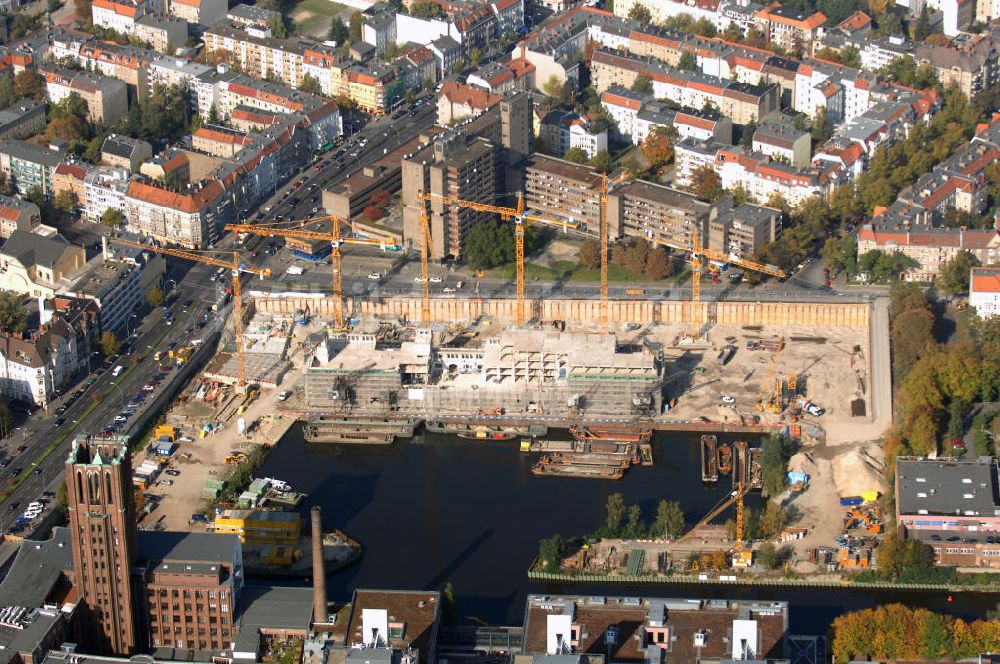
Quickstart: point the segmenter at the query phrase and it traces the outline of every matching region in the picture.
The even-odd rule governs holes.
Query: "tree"
[[[640,74],[635,79],[631,87],[633,91],[650,94],[653,94],[653,87],[651,78],[644,74]]]
[[[623,493],[613,493],[608,498],[606,504],[606,526],[608,537],[615,537],[620,533],[626,509]]]
[[[410,10],[410,14],[415,17],[430,19],[441,17],[441,6],[434,2],[425,1],[423,2],[416,2],[411,5]]]
[[[113,331],[106,331],[102,333],[100,340],[101,348],[104,355],[109,357],[117,355],[121,347],[121,343]]]
[[[724,194],[721,184],[721,180],[718,174],[711,165],[706,165],[693,170],[691,178],[691,190],[697,198],[709,202],[714,202]]]
[[[470,50],[469,55],[469,61],[473,68],[478,67],[481,60],[481,51],[475,47]]]
[[[911,38],[915,41],[923,41],[929,36],[930,32],[929,12],[927,6],[923,5],[917,20],[910,28],[911,34]]]
[[[111,228],[116,228],[124,223],[124,218],[122,214],[119,210],[112,208],[107,208],[100,218],[103,224]]]
[[[374,221],[384,216],[384,211],[379,207],[375,205],[371,204],[365,207],[361,214],[371,221]]]
[[[679,537],[683,532],[685,523],[684,519],[684,515],[679,502],[675,501],[671,501],[661,500],[659,504],[652,534],[655,537],[662,537],[668,539],[673,539]]]
[[[936,282],[938,287],[946,293],[953,296],[968,295],[969,290],[971,269],[980,265],[979,260],[969,250],[962,250],[942,265]]]
[[[463,250],[463,257],[466,263],[473,269],[488,269],[501,265],[509,263],[514,260],[514,241],[512,224],[502,224],[496,221],[484,221],[474,224],[467,235]]]
[[[691,51],[685,51],[682,55],[678,63],[677,68],[679,69],[693,71],[698,71],[699,69],[696,57]]]
[[[40,27],[43,16],[43,13],[33,14],[21,12],[15,14],[9,28],[9,36],[11,40],[17,40]]]
[[[774,544],[770,542],[765,542],[757,549],[757,563],[766,570],[773,570],[778,566],[779,560],[777,550]]]
[[[587,163],[588,159],[587,153],[580,147],[575,147],[570,149],[563,155],[563,159],[576,163],[584,164]]]
[[[561,562],[566,546],[565,542],[561,535],[556,534],[549,538],[541,540],[539,547],[539,561],[541,562],[543,571],[551,573],[555,573],[559,571]]]
[[[349,21],[348,38],[350,43],[361,41],[364,21],[364,17],[361,13],[356,11],[351,16]]]
[[[18,98],[29,97],[36,99],[42,99],[44,95],[40,73],[33,69],[25,69],[14,76],[14,87],[15,93]]]
[[[742,147],[748,151],[752,149],[753,138],[758,126],[757,122],[752,118],[751,121],[743,127],[740,143]]]
[[[819,106],[813,119],[811,132],[813,140],[818,144],[823,144],[832,136],[833,126],[830,120],[825,106]]]
[[[790,454],[788,438],[781,434],[770,434],[761,440],[761,457],[763,489],[767,496],[775,497],[783,491],[787,473],[787,464]]]
[[[677,136],[676,128],[671,127],[659,127],[648,135],[640,144],[640,148],[645,159],[655,168],[673,161],[675,155],[673,143]]]
[[[320,94],[321,90],[319,80],[310,74],[303,74],[299,87],[301,91],[312,94]]]
[[[600,267],[600,246],[598,241],[588,239],[581,242],[578,259],[580,265],[588,269],[594,269]]]
[[[598,173],[606,173],[610,171],[613,163],[613,159],[607,150],[599,150],[590,160],[590,164]]]
[[[152,307],[158,307],[162,305],[164,301],[164,293],[162,289],[155,285],[152,285],[147,292],[146,301]]]
[[[339,46],[343,44],[347,39],[349,34],[348,28],[338,14],[332,19],[330,28],[328,32],[328,39],[335,42]]]
[[[25,332],[27,328],[27,310],[21,306],[21,302],[16,294],[5,292],[0,292],[0,329],[8,334]]]
[[[86,22],[92,15],[92,9],[91,0],[74,0],[74,7],[77,18],[82,22]]]
[[[444,584],[441,592],[442,600],[442,619],[445,624],[451,626],[457,625],[460,621],[453,584],[449,581]]]
[[[647,258],[645,273],[647,278],[653,281],[661,280],[670,276],[673,274],[673,264],[665,248],[660,246],[651,249]]]
[[[627,511],[627,522],[624,533],[624,537],[631,539],[638,538],[644,536],[644,528],[642,522],[642,512],[639,504],[630,505]]]
[[[45,195],[39,187],[33,184],[28,190],[25,197],[28,201],[34,204],[41,209],[44,209],[48,203]]]
[[[268,20],[268,28],[270,29],[272,36],[278,39],[284,39],[289,35],[283,18],[280,14],[273,14]]]
[[[772,500],[768,502],[763,513],[760,524],[762,534],[768,537],[774,537],[778,535],[787,522],[787,511],[777,502]]]
[[[57,192],[54,201],[54,207],[58,210],[68,214],[72,214],[76,211],[78,203],[75,193],[68,189]]]
[[[635,3],[631,8],[629,12],[628,17],[641,23],[652,23],[652,16],[650,11],[646,6],[641,3]]]

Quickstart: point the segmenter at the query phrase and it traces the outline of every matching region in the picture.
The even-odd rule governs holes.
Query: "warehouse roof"
[[[905,514],[950,515],[959,516],[1000,516],[1000,498],[997,480],[997,462],[987,457],[969,460],[904,458],[898,459],[896,463],[896,494],[899,512]]]

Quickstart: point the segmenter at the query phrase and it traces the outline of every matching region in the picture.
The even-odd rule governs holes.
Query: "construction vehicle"
[[[237,376],[236,385],[238,390],[245,390],[246,382],[243,330],[243,306],[241,292],[241,273],[246,272],[263,278],[271,275],[270,269],[247,266],[241,262],[239,252],[233,251],[193,250],[162,247],[132,241],[113,235],[112,242],[126,246],[227,269],[233,273],[234,313],[233,317],[235,341],[237,352]],[[208,254],[222,254],[231,256],[230,262]]]
[[[866,533],[879,534],[883,532],[883,525],[874,510],[863,510],[857,507],[854,507],[846,513],[843,529],[845,534],[850,530],[857,528],[862,528]]]
[[[762,382],[760,394],[757,405],[757,409],[762,412],[780,413],[783,408],[783,392],[782,381],[780,377],[776,377],[777,361],[780,354],[784,348],[784,339],[777,343],[771,358],[767,374]]]
[[[347,330],[344,312],[341,245],[352,244],[387,247],[395,244],[390,238],[371,239],[344,235],[341,231],[342,218],[334,215],[326,215],[319,217],[295,221],[277,222],[256,225],[244,224],[227,224],[225,230],[241,233],[247,233],[269,237],[277,237],[326,240],[331,243],[333,316],[333,331],[341,332]],[[308,230],[304,227],[315,222],[330,222],[331,228],[330,232]]]
[[[237,465],[244,462],[248,461],[248,457],[245,453],[241,452],[235,452],[237,453],[232,453],[225,458],[225,463],[228,465]]]
[[[524,194],[519,194],[516,208],[465,200],[455,197],[418,191],[418,198],[421,208],[421,225],[422,233],[421,252],[423,299],[423,313],[425,320],[429,322],[430,316],[428,277],[428,262],[431,258],[429,223],[427,207],[432,201],[482,212],[496,213],[502,221],[513,221],[515,225],[516,305],[516,320],[518,326],[523,326],[526,320],[524,303],[525,293],[524,258],[524,225],[529,222],[562,228],[564,232],[571,228],[578,228],[577,224],[566,221],[559,222],[524,213]]]

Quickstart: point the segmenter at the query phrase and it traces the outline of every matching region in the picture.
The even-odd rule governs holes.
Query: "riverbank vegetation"
[[[930,660],[949,659],[956,660],[977,657],[980,653],[997,651],[1000,647],[1000,620],[977,620],[971,623],[948,615],[938,614],[922,608],[911,608],[898,603],[885,606],[852,612],[836,617],[831,627],[832,647],[835,663],[842,664],[855,660]]]

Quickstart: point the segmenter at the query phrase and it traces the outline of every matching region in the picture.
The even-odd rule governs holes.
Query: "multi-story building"
[[[0,290],[22,294],[35,298],[51,298],[86,264],[85,249],[70,244],[60,235],[46,237],[22,230],[14,230],[0,251]]]
[[[40,210],[37,205],[28,201],[0,194],[0,237],[9,239],[15,231],[29,232],[41,222]]]
[[[217,157],[230,158],[254,141],[248,133],[216,125],[201,125],[192,135],[192,148]]]
[[[74,196],[78,211],[82,209],[86,202],[85,178],[90,169],[89,164],[71,161],[61,163],[54,171],[51,178],[53,190],[55,194],[65,191],[69,192]]]
[[[706,233],[706,225],[712,213],[712,206],[687,193],[641,180],[634,180],[626,183],[612,190],[608,197],[607,217],[610,238],[626,236],[642,238],[658,244],[687,247],[693,246],[694,231],[699,233],[699,246],[703,246]]]
[[[92,5],[92,14],[91,18],[94,25],[110,29],[124,35],[128,35],[133,33],[137,19],[145,15],[148,10],[146,3],[126,0],[120,2],[116,0],[93,0]]]
[[[216,515],[210,527],[212,532],[237,535],[242,543],[249,543],[265,545],[281,545],[294,547],[298,545],[301,532],[301,515],[296,512],[273,511],[269,510],[227,509]]]
[[[128,183],[125,199],[125,210],[126,226],[129,231],[153,238],[161,242],[176,244],[191,248],[197,248],[212,242],[220,231],[216,221],[221,210],[218,204],[225,193],[223,185],[217,180],[202,181],[190,190],[179,193],[138,180],[134,180]]]
[[[699,0],[688,2],[673,0],[646,1],[640,0],[619,0],[613,6],[615,15],[622,17],[628,17],[636,5],[641,5],[649,10],[652,23],[662,23],[668,19],[684,14],[694,19],[705,19],[714,25],[719,23],[720,19],[719,14],[720,0]]]
[[[447,35],[443,35],[427,43],[427,47],[434,55],[437,62],[438,73],[442,77],[452,73],[455,65],[462,57],[462,45],[453,38]]]
[[[811,136],[809,132],[796,130],[785,125],[769,124],[763,124],[758,127],[754,133],[752,140],[752,150],[782,161],[795,167],[802,168],[808,166],[812,159],[812,153]]]
[[[114,78],[130,86],[141,96],[148,93],[145,76],[146,68],[150,61],[162,55],[147,49],[128,46],[122,46],[112,42],[92,40],[82,45],[78,54],[75,58],[83,68]]]
[[[421,235],[420,212],[422,203],[417,199],[420,191],[441,196],[454,196],[465,200],[494,203],[498,192],[498,147],[493,142],[456,128],[437,137],[429,144],[412,153],[402,161],[402,191],[404,207],[404,239],[411,247],[419,247]],[[465,238],[474,224],[493,219],[494,215],[434,200],[427,206],[431,235],[431,257],[439,261],[447,256],[457,257],[462,255]]]
[[[302,81],[305,46],[297,41],[258,35],[257,31],[251,28],[245,29],[223,22],[206,29],[203,35],[206,50],[210,52],[223,51],[231,55],[243,71],[250,76],[261,79],[272,77],[294,88],[298,88]]]
[[[895,471],[896,523],[905,538],[921,540],[932,547],[938,564],[965,567],[1000,567],[1000,506],[997,462],[994,458],[960,459],[952,457],[939,459],[897,458]]]
[[[281,20],[281,16],[280,12],[271,11],[255,5],[241,4],[236,5],[229,9],[225,17],[235,25],[244,28],[252,28],[263,31],[268,30],[273,20]],[[218,21],[214,21],[208,25],[213,24]]]
[[[82,205],[84,213],[84,218],[93,223],[100,223],[105,212],[109,210],[117,210],[125,217],[125,196],[129,186],[130,176],[132,171],[126,167],[102,165],[89,169],[84,178],[84,194]]]
[[[0,142],[0,169],[21,195],[26,195],[31,188],[36,187],[49,197],[55,196],[52,187],[52,174],[65,157],[65,153],[54,148],[47,148],[23,141],[16,140]]]
[[[544,117],[541,123],[540,137],[547,152],[562,158],[570,149],[581,148],[588,158],[592,158],[600,151],[608,151],[608,130],[601,127],[585,115],[570,111],[552,110]]]
[[[128,94],[125,83],[117,79],[90,72],[81,72],[58,69],[42,69],[41,72],[47,97],[51,103],[58,103],[72,94],[76,94],[86,102],[88,110],[88,117],[92,122],[109,126],[118,122],[128,111]]]
[[[45,103],[29,98],[22,98],[7,108],[0,111],[0,140],[25,139],[44,130],[46,123]]]
[[[732,197],[728,197],[717,204],[715,216],[708,222],[707,245],[710,249],[739,258],[752,259],[764,245],[774,241],[781,235],[781,210],[749,204],[736,205]]]
[[[198,32],[203,28],[215,25],[227,16],[228,4],[227,0],[168,0],[168,10],[170,14],[197,27]]]
[[[969,304],[976,312],[980,318],[989,318],[1000,314],[1000,267],[973,267],[970,274]]]
[[[755,23],[767,38],[769,43],[776,44],[787,52],[812,54],[816,37],[820,28],[826,21],[826,16],[821,12],[804,12],[783,7],[779,2],[775,2],[759,11],[754,16]]]
[[[362,27],[362,40],[374,47],[377,54],[382,56],[390,44],[395,45],[397,41],[396,36],[396,15],[390,11],[365,15]]]
[[[141,164],[152,158],[152,147],[148,142],[122,135],[112,134],[105,139],[101,149],[101,162],[107,165],[124,168],[131,172],[138,172]]]
[[[437,106],[437,124],[446,126],[463,119],[477,116],[500,102],[502,97],[475,86],[463,84],[453,81],[444,81],[438,95]]]
[[[530,159],[525,170],[525,204],[532,212],[555,221],[564,221],[577,224],[580,231],[592,234],[599,232],[599,194],[602,176],[586,166],[546,156],[535,154]]]
[[[137,19],[132,33],[139,39],[150,44],[154,50],[171,55],[176,49],[184,46],[188,36],[188,23],[180,18],[158,14],[148,14]]]
[[[936,278],[942,265],[953,258],[961,251],[970,251],[984,266],[1000,265],[1000,230],[990,229],[940,228],[885,225],[888,219],[884,216],[874,218],[874,224],[863,225],[858,235],[858,255],[875,250],[891,253],[899,252],[914,260],[916,265],[902,276],[908,280],[919,281],[931,281]],[[902,212],[890,209],[886,214]],[[898,217],[892,216],[894,222]]]
[[[954,44],[940,45],[928,45],[924,44],[917,46],[913,57],[919,64],[933,67],[943,85],[956,85],[965,95],[971,99],[1000,80],[1000,63],[998,63],[997,49],[990,35],[979,35],[969,40],[958,48]]]

